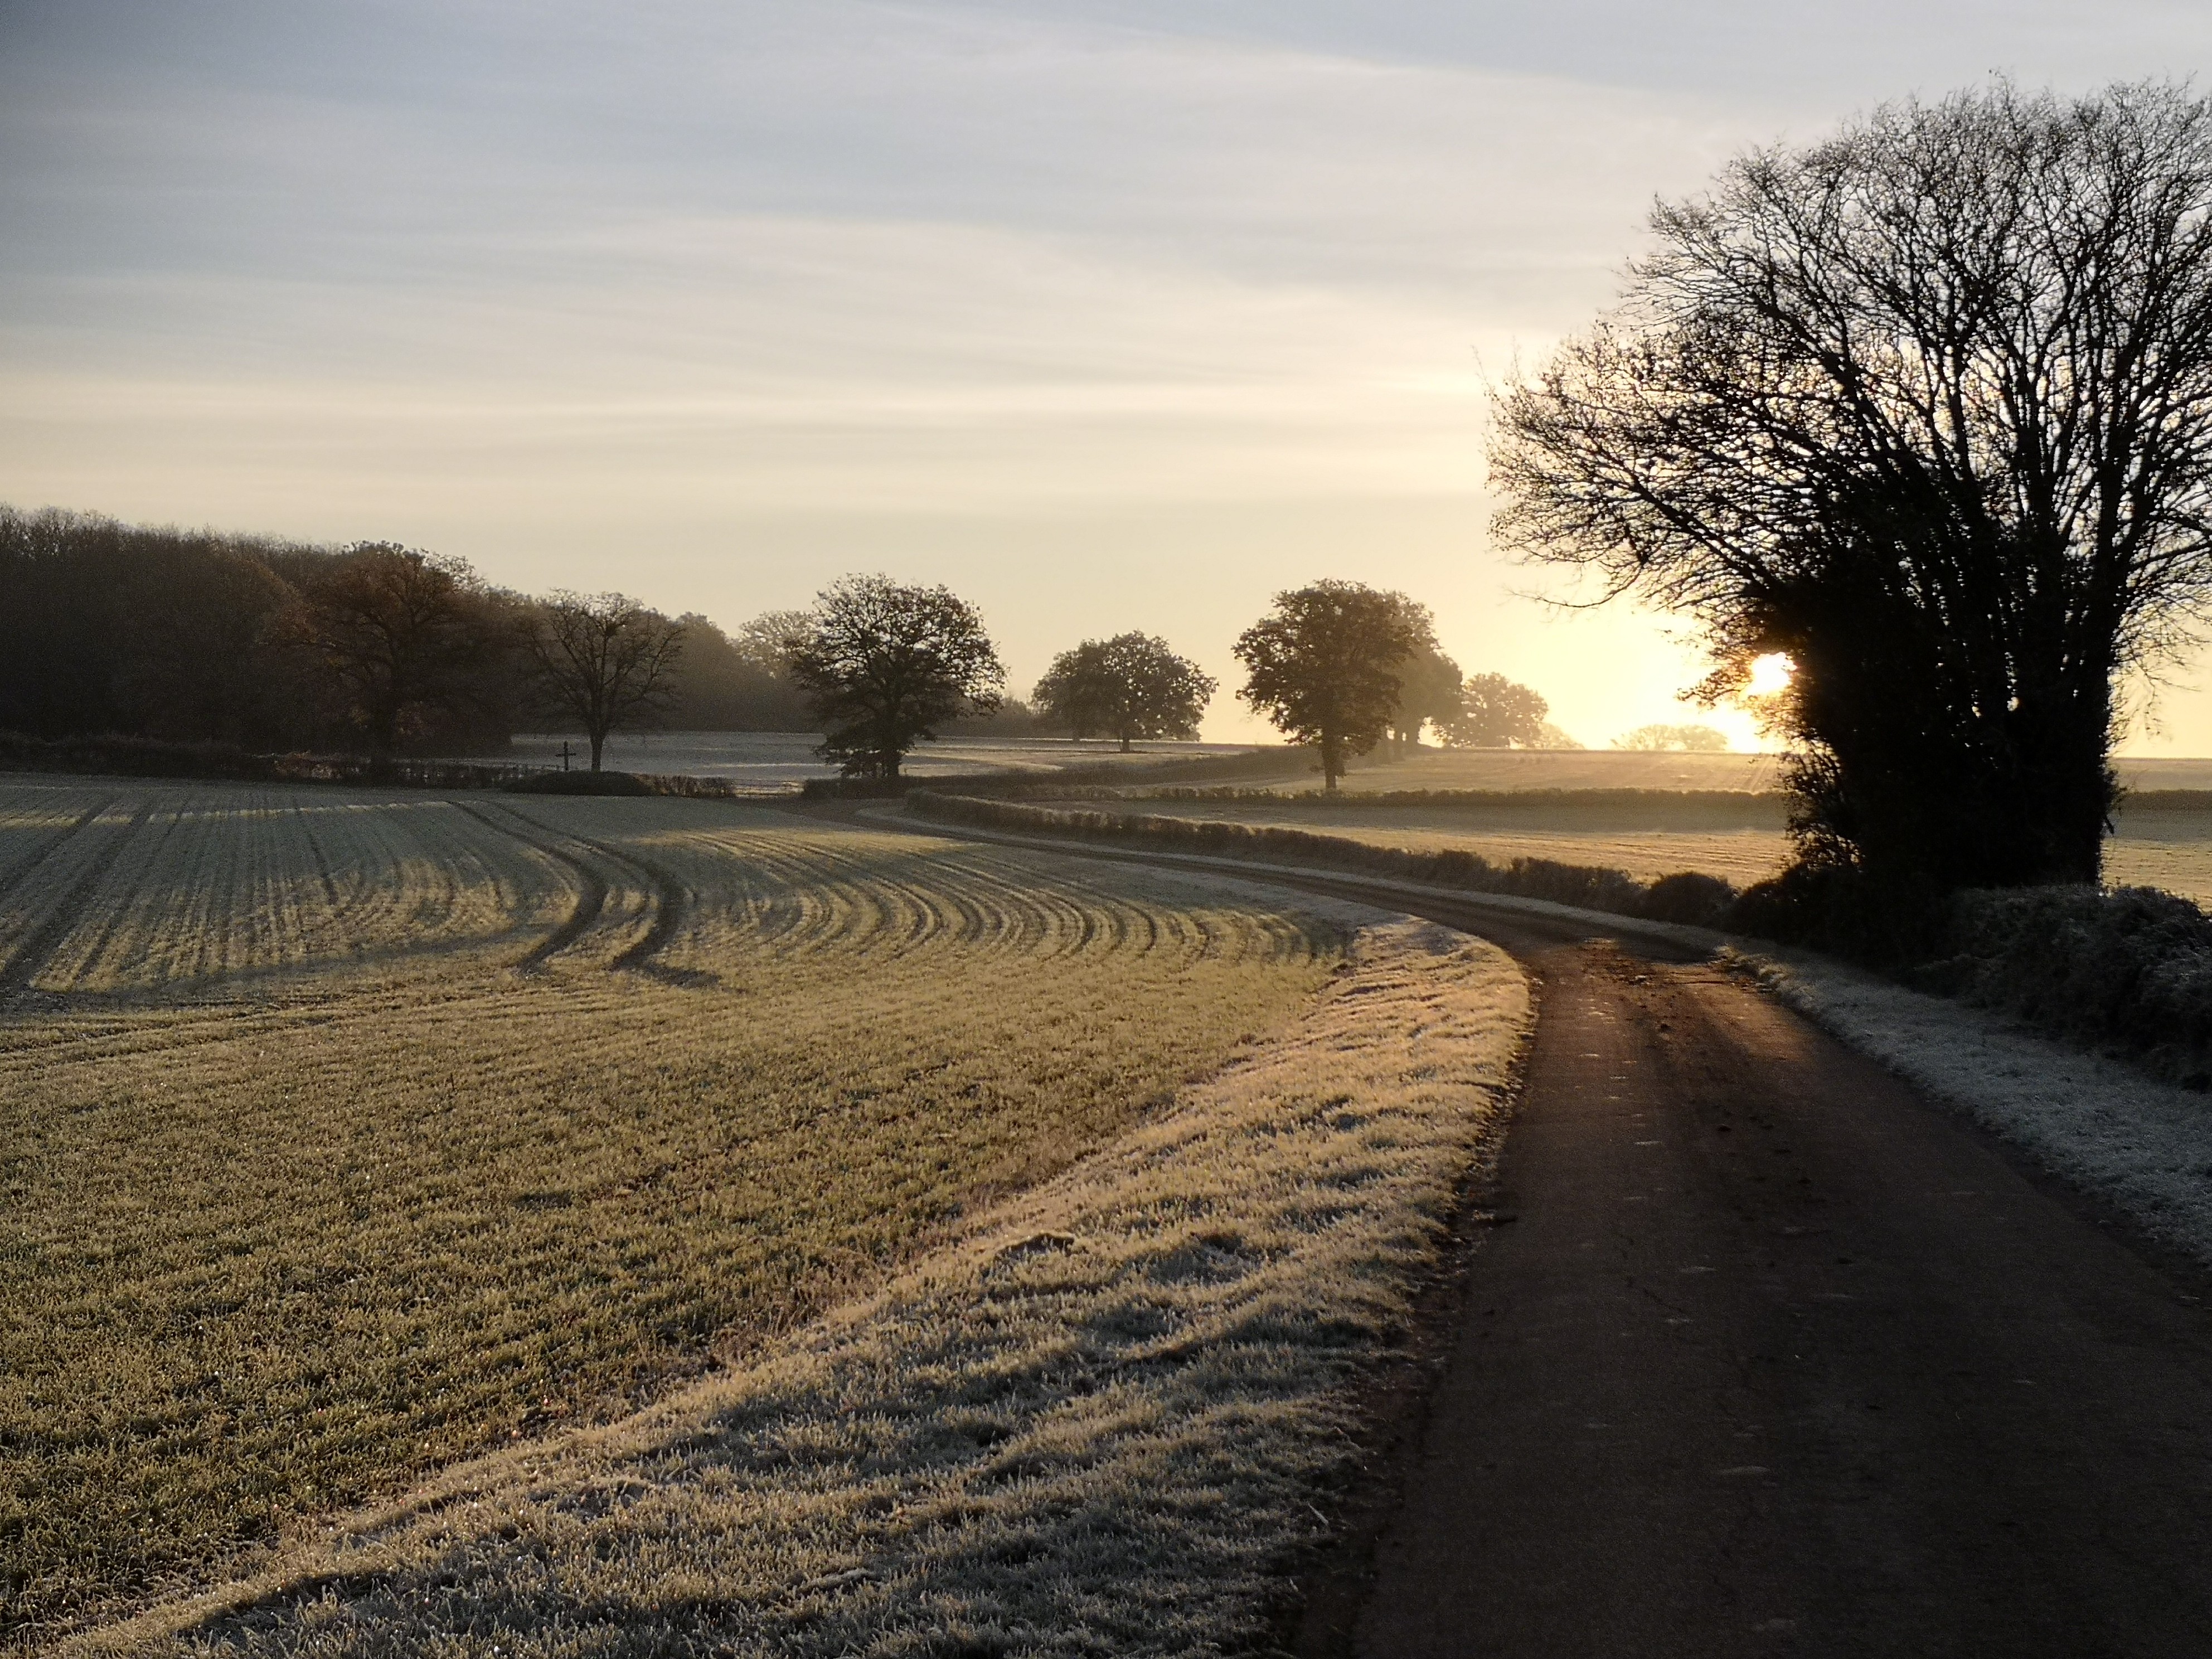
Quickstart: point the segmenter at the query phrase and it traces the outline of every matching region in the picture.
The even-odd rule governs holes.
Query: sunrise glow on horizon
[[[1595,748],[1646,722],[1707,720],[1741,749],[1767,746],[1748,711],[1680,700],[1708,669],[1680,620],[1545,603],[1579,597],[1492,547],[1483,454],[1490,389],[1604,309],[1654,198],[1692,195],[1731,153],[1782,137],[1802,140],[1885,97],[1976,82],[1992,67],[1982,9],[1882,3],[1849,20],[1783,19],[1744,0],[1664,16],[1614,0],[1555,8],[1154,3],[591,8],[351,3],[308,11],[252,0],[191,9],[100,0],[1,12],[0,501],[337,542],[386,537],[467,558],[491,580],[525,590],[614,586],[732,627],[859,569],[949,584],[983,607],[1019,692],[1075,640],[1133,629],[1164,635],[1233,689],[1230,643],[1279,590],[1329,575],[1403,590],[1434,610],[1443,645],[1468,672],[1500,672],[1542,692],[1559,727]],[[2212,22],[2141,2],[2086,16],[2057,3],[2018,8],[1998,58],[2022,82],[2082,87],[2121,76],[2187,72],[2212,47]],[[2145,750],[2212,754],[2212,691],[2193,662],[2175,676]],[[1226,690],[1205,727],[1218,740],[1262,735]]]

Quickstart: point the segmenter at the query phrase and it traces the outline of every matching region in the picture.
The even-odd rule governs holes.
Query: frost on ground
[[[2003,1016],[1903,988],[1808,951],[1747,949],[1725,953],[1793,1007],[1858,1050],[2028,1152],[2058,1175],[2117,1205],[2156,1235],[2212,1264],[2212,1103],[2203,1095],[2159,1082],[2125,1064],[2044,1041],[2016,1030]]]
[[[1249,1640],[1281,1595],[1285,1559],[1324,1525],[1315,1507],[1348,1455],[1352,1376],[1393,1342],[1461,1179],[1493,1153],[1531,1005],[1522,974],[1498,949],[1443,928],[1367,912],[1340,980],[1293,1032],[1182,1094],[1164,1116],[1018,1200],[874,1296],[798,1333],[745,1370],[708,1379],[628,1423],[459,1469],[398,1510],[356,1520],[252,1583],[90,1638],[100,1650],[304,1654],[1204,1655]]]

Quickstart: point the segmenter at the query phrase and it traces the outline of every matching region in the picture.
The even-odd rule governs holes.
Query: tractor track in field
[[[685,884],[665,868],[633,853],[620,851],[596,840],[579,837],[605,856],[625,865],[642,875],[653,897],[653,917],[644,935],[615,957],[610,964],[611,969],[642,972],[675,984],[714,983],[714,975],[668,968],[656,960],[684,927],[690,914],[690,896]]]
[[[11,1007],[32,999],[35,980],[80,923],[94,894],[155,810],[151,801],[141,805],[128,822],[115,831],[106,847],[95,854],[88,867],[82,871],[45,917],[24,936],[0,968],[0,1008]],[[88,812],[59,834],[6,885],[8,890],[44,865],[46,861],[120,802],[118,797]]]
[[[514,964],[519,971],[539,970],[550,959],[573,947],[600,918],[612,888],[607,878],[587,860],[558,845],[556,838],[586,848],[613,865],[638,877],[653,905],[653,915],[644,933],[607,963],[610,971],[641,972],[671,982],[687,985],[714,982],[711,975],[668,968],[656,961],[685,925],[690,913],[690,894],[684,883],[667,869],[635,854],[574,831],[554,830],[507,808],[494,811],[466,803],[457,803],[467,815],[562,863],[579,880],[579,897],[568,917]],[[538,836],[523,833],[519,824],[528,824]]]
[[[4,896],[27,883],[47,859],[80,833],[120,803],[123,798],[116,795],[85,811],[49,835],[22,862],[0,879],[0,896]]]
[[[610,889],[604,877],[586,860],[574,855],[550,839],[525,833],[519,826],[526,823],[549,836],[559,835],[517,815],[502,811],[497,813],[470,803],[455,803],[464,814],[537,853],[553,859],[574,874],[578,884],[578,896],[567,917],[513,964],[517,972],[532,973],[541,969],[549,959],[569,948],[590,929],[602,914]]]

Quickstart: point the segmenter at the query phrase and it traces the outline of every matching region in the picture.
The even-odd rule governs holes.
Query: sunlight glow
[[[1767,696],[1787,690],[1794,676],[1795,667],[1791,659],[1786,653],[1772,653],[1759,656],[1752,662],[1750,677],[1745,689],[1745,695],[1752,696]]]

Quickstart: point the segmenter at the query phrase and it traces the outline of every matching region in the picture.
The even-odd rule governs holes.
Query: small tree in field
[[[1218,684],[1194,663],[1175,653],[1163,640],[1132,631],[1104,641],[1087,641],[1057,657],[1032,694],[1041,714],[1054,724],[1066,725],[1078,740],[1099,732],[1117,738],[1125,753],[1135,739],[1194,738],[1199,721]]]
[[[526,636],[532,675],[540,699],[549,709],[575,720],[588,738],[591,771],[601,771],[604,744],[611,732],[655,720],[672,700],[675,690],[673,674],[682,647],[684,628],[617,592],[588,595],[559,590],[540,605]]]
[[[1504,748],[1516,744],[1524,747],[1542,746],[1546,734],[1547,701],[1537,692],[1494,672],[1469,677],[1465,682],[1457,714],[1444,725],[1445,742],[1453,747]]]
[[[1233,649],[1248,671],[1248,683],[1238,695],[1295,742],[1316,745],[1320,752],[1326,790],[1334,791],[1350,757],[1367,752],[1389,732],[1402,692],[1398,667],[1427,638],[1426,611],[1404,596],[1344,581],[1324,580],[1276,595],[1274,612],[1244,631]]]
[[[822,592],[805,623],[789,639],[788,659],[792,677],[806,690],[825,732],[819,751],[848,775],[896,778],[906,751],[951,717],[995,710],[1001,702],[1005,672],[977,611],[945,588],[903,586],[881,575],[848,577]]]

